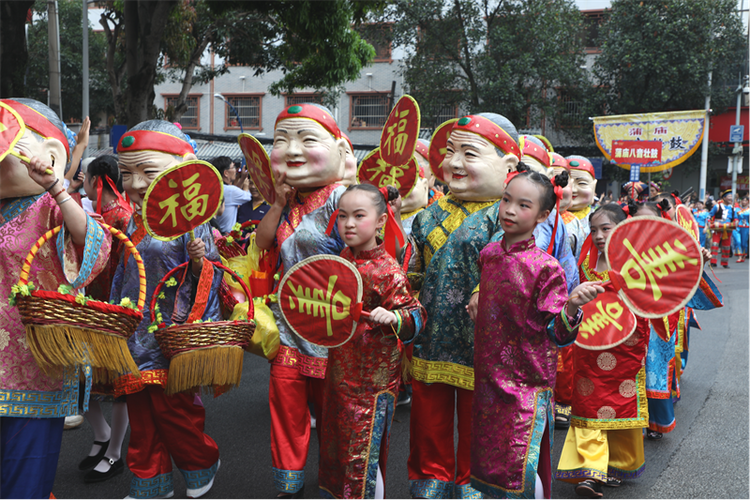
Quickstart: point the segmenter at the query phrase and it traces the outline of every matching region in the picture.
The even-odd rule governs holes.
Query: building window
[[[391,52],[392,38],[391,23],[377,23],[375,24],[367,24],[361,25],[358,29],[360,36],[374,47],[376,53],[373,62],[392,62]]]
[[[290,105],[309,103],[322,104],[323,98],[323,94],[313,93],[296,93],[298,94],[285,95],[285,107],[292,106]]]
[[[390,99],[388,93],[368,93],[366,94],[354,94],[350,95],[351,100],[350,111],[350,129],[381,129],[384,125],[390,111]]]
[[[583,11],[584,16],[583,29],[581,36],[586,51],[590,53],[596,53],[600,52],[598,40],[600,32],[600,28],[606,19],[604,10],[598,10],[594,11]]]
[[[424,128],[434,129],[446,121],[451,119],[458,118],[458,104],[442,104],[444,105],[422,106],[421,109],[421,126]]]
[[[200,95],[190,95],[186,98],[187,110],[180,118],[179,122],[183,129],[194,130],[200,130]],[[178,95],[165,95],[165,112],[167,112],[169,108],[175,106],[179,97]]]
[[[262,116],[262,106],[261,106],[263,94],[256,94],[252,95],[244,94],[230,94],[224,93],[223,95],[231,105],[235,108],[234,110],[225,104],[225,111],[224,130],[231,130],[250,129],[261,130]],[[237,114],[241,120],[242,128],[240,125]]]
[[[558,94],[561,104],[559,127],[580,127],[585,121],[586,115],[583,102],[576,99],[563,90],[558,88]]]

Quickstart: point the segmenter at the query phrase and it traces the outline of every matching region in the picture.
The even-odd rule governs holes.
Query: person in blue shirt
[[[730,189],[723,192],[721,196],[721,200],[713,206],[709,212],[709,215],[712,221],[712,227],[713,233],[711,251],[712,255],[711,260],[711,267],[717,267],[717,255],[721,246],[721,264],[724,268],[728,268],[728,262],[731,252],[731,235],[734,228],[735,230],[737,216],[736,211],[732,204],[733,200],[732,190]]]
[[[237,172],[236,164],[227,156],[221,156],[213,159],[210,162],[221,174],[224,185],[224,211],[221,215],[217,215],[216,218],[221,234],[225,235],[229,233],[237,221],[238,207],[252,200],[252,196],[250,192],[233,185]]]
[[[702,201],[697,201],[693,210],[693,214],[699,226],[700,230],[700,243],[701,247],[706,247],[706,235],[705,230],[706,226],[709,216],[709,212],[706,210]]]

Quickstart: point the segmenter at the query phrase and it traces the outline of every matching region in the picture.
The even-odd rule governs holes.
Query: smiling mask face
[[[143,199],[150,185],[159,174],[168,169],[185,161],[198,159],[194,154],[188,154],[183,158],[167,153],[155,151],[136,151],[132,152],[119,152],[118,157],[118,164],[121,171],[123,187],[132,201],[139,207],[142,205]]]
[[[442,164],[444,178],[454,196],[459,199],[467,201],[488,201],[498,199],[502,196],[506,177],[508,173],[514,171],[518,163],[518,159],[515,155],[507,154],[502,157],[498,155],[495,146],[481,136],[464,130],[453,130],[448,140],[446,154]]]
[[[322,126],[313,120],[302,118],[292,118],[283,120],[278,123],[274,132],[274,145],[270,156],[271,164],[275,178],[279,178],[281,173],[287,174],[286,181],[289,185],[302,189],[312,189],[325,186],[336,182],[344,178],[346,165],[346,141],[342,139],[336,139]]]
[[[29,177],[26,165],[18,158],[9,153],[0,164],[0,199],[30,196],[44,193],[44,187],[39,185]],[[20,152],[29,158],[37,157],[49,160],[50,162],[54,159],[53,171],[61,183],[65,173],[67,158],[64,145],[58,140],[54,138],[45,138],[28,128],[16,144],[14,150]]]

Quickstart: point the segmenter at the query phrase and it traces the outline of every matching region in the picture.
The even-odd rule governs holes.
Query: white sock
[[[121,456],[121,450],[125,435],[129,425],[129,417],[126,402],[114,402],[112,412],[112,420],[110,444],[104,457],[118,460]]]
[[[84,415],[84,416],[93,429],[95,441],[105,442],[110,440],[111,430],[103,416],[100,404],[98,401],[90,401],[89,410]],[[100,445],[94,444],[88,456],[95,456],[100,450]]]
[[[378,466],[377,473],[376,488],[375,492],[374,499],[384,499],[384,481],[381,470],[379,464]]]

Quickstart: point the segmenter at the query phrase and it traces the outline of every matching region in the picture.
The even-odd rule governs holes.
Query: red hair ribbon
[[[384,234],[384,242],[386,251],[395,259],[397,259],[397,255],[398,247],[396,243],[398,241],[398,246],[403,247],[405,243],[405,240],[397,221],[396,220],[391,206],[388,202],[388,191],[386,186],[378,189],[384,197],[386,203],[387,217]]]
[[[672,197],[673,197],[675,202],[675,206],[677,206],[683,204],[681,200],[678,196],[673,193],[670,193]]]
[[[332,214],[326,229],[325,232],[326,235],[330,236],[336,222],[339,213],[339,209],[336,209]]]
[[[629,205],[624,205],[626,206],[621,207],[624,212],[626,215],[630,216],[630,214]]]
[[[507,187],[507,186],[512,179],[520,173],[518,171],[514,171],[507,174],[505,182],[505,186]]]
[[[592,239],[591,234],[589,234],[583,244],[582,247],[578,262],[578,264],[580,267],[583,263],[588,254],[589,260],[589,264],[594,270],[596,267],[596,263],[598,259],[598,248],[593,243]]]
[[[556,212],[555,222],[549,245],[546,251],[549,255],[552,255],[554,247],[556,233],[560,217],[559,204],[563,197],[563,188],[557,185],[554,176],[552,179],[552,183],[554,187],[554,191],[556,198],[556,202],[555,206]]]
[[[102,216],[102,201],[103,185],[102,178],[106,179],[108,184],[112,190],[113,194],[117,197],[118,204],[124,209],[129,212],[133,212],[129,204],[122,196],[109,176],[104,175],[102,176],[98,176],[96,180],[96,186],[97,198],[96,213]]]

